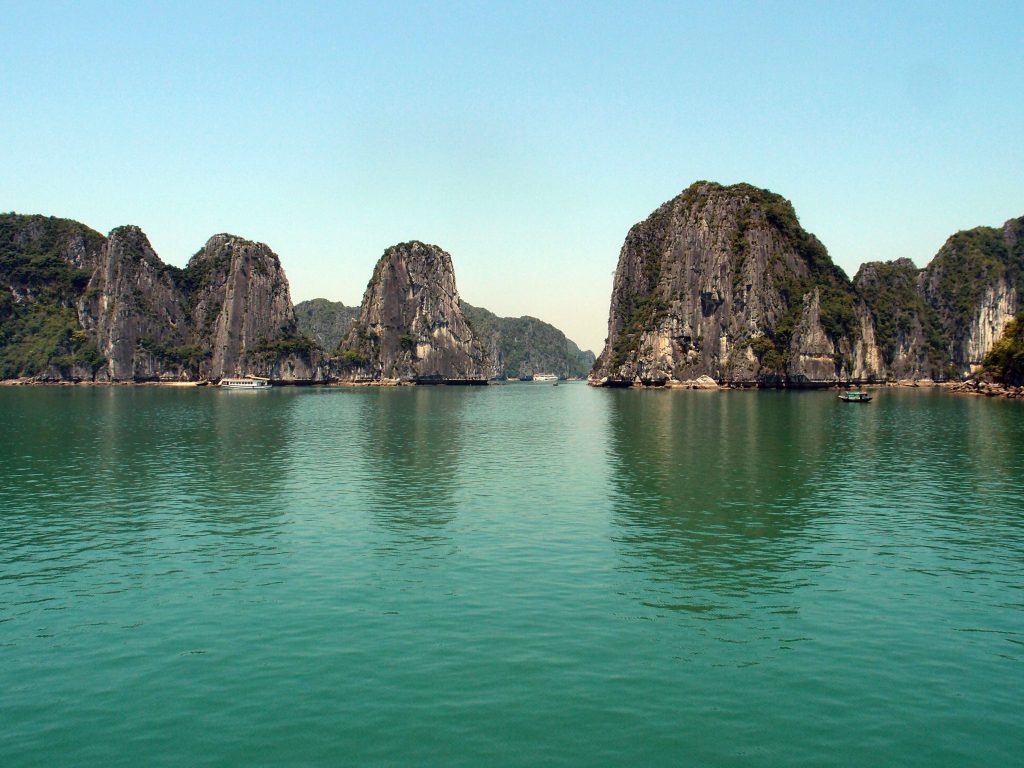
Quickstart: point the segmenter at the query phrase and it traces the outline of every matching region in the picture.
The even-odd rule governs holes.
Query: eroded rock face
[[[93,274],[79,310],[83,326],[96,334],[99,351],[107,362],[96,374],[97,379],[116,380],[185,379],[190,377],[185,365],[165,360],[166,350],[187,345],[191,335],[191,324],[183,305],[181,291],[174,281],[171,271],[158,258],[145,235],[138,227],[126,226],[112,230],[105,246],[102,260]]]
[[[726,186],[700,181],[631,229],[622,248],[614,281],[606,346],[591,373],[592,380],[656,382],[667,380],[693,380],[705,374],[719,381],[790,385],[821,385],[848,377],[862,325],[871,321],[858,315],[856,297],[845,275],[834,266],[819,241],[801,229],[790,204],[778,195],[746,185]],[[872,358],[862,353],[858,366],[866,368]]]
[[[342,354],[339,363],[339,376],[343,378],[365,378],[374,380],[459,379],[476,379],[487,378],[483,350],[461,309],[450,255],[439,247],[415,241],[389,247],[378,262],[365,292],[358,319],[341,344]]]
[[[980,364],[984,355],[999,336],[1020,305],[1020,293],[1024,283],[1024,248],[1018,239],[1024,219],[1008,221],[1003,228],[980,227],[958,233],[949,238],[929,265],[922,271],[920,282],[923,295],[935,314],[937,323],[937,334],[945,345],[946,361],[956,373],[964,374]]]
[[[957,233],[950,237],[928,265],[919,271],[908,259],[862,265],[855,280],[856,287],[873,318],[887,376],[893,379],[905,379],[958,377],[977,369],[985,355],[1021,306],[1021,293],[1024,288],[1024,246],[1020,239],[1024,218],[1008,221],[1002,228],[981,227]]]
[[[202,250],[192,257],[185,271],[189,288],[188,298],[196,343],[209,353],[200,366],[201,375],[211,378],[255,374],[287,379],[317,379],[315,362],[295,353],[302,345],[288,345],[289,340],[299,340],[288,283],[278,257],[268,246],[226,234],[211,237]]]
[[[621,251],[613,289],[607,344],[590,375],[593,381],[611,384],[650,383],[708,375],[722,382],[790,386],[815,386],[842,381],[947,379],[975,371],[1020,307],[1024,287],[1024,219],[1013,219],[1000,229],[981,227],[953,235],[926,268],[920,270],[908,259],[863,264],[853,284],[834,266],[820,243],[800,227],[790,204],[777,195],[745,185],[728,187],[700,181],[632,228]]]

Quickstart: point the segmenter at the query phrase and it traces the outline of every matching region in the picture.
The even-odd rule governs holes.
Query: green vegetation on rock
[[[347,306],[340,302],[333,302],[323,298],[317,298],[296,304],[294,309],[298,328],[300,332],[314,340],[325,350],[335,350],[358,317],[361,309],[357,306]]]
[[[74,221],[51,217],[2,214],[0,218],[0,378],[44,375],[52,367],[63,375],[70,375],[75,368],[91,373],[102,364],[96,345],[81,329],[74,307],[75,303],[85,292],[93,265],[105,241],[102,235]]]
[[[210,357],[210,351],[195,345],[185,345],[175,346],[145,338],[140,338],[137,343],[140,348],[164,363],[179,366],[183,368],[196,369],[202,361]]]
[[[73,368],[83,369],[91,374],[104,363],[94,343],[80,328],[74,310],[68,307],[54,304],[34,302],[12,306],[4,300],[4,294],[0,294],[0,378],[6,379],[44,375],[51,366],[65,376],[70,376]]]
[[[936,309],[947,335],[958,336],[972,323],[979,303],[985,291],[1000,279],[1005,278],[1020,291],[1024,286],[1021,279],[1024,274],[1024,254],[1018,244],[1015,254],[1010,252],[1002,229],[990,227],[980,227],[960,232],[950,237],[927,268],[926,288],[930,301]]]
[[[985,357],[984,362],[985,371],[1004,384],[1016,386],[1024,385],[1024,310],[1007,324],[1002,335]]]
[[[593,362],[592,353],[583,352],[559,330],[550,324],[529,316],[502,318],[485,309],[472,306],[463,301],[459,303],[466,318],[490,359],[493,374],[499,378],[517,378],[543,372],[556,374],[562,377],[585,377]]]
[[[268,361],[293,356],[309,361],[315,352],[322,351],[318,344],[310,338],[300,335],[287,335],[282,338],[273,340],[269,340],[265,337],[258,340],[257,344],[251,349],[252,354],[261,360]]]
[[[911,349],[924,347],[929,363],[933,369],[945,368],[948,363],[948,354],[935,311],[926,301],[919,284],[922,272],[908,259],[900,259],[892,262],[870,262],[862,265],[855,279],[855,284],[861,298],[871,315],[877,344],[887,366],[893,366],[900,348]]]

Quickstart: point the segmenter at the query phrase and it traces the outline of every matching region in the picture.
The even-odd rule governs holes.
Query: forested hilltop
[[[953,235],[927,267],[919,270],[908,260],[864,264],[853,282],[832,261],[822,243],[802,228],[791,204],[778,194],[746,184],[727,186],[699,181],[629,230],[619,258],[610,305],[607,343],[590,376],[593,383],[615,386],[638,384],[656,385],[708,376],[721,382],[762,386],[818,386],[850,381],[869,382],[908,378],[952,379],[976,370],[1020,305],[1024,264],[1021,235],[1024,219],[1011,220],[1000,229],[984,227]]]
[[[596,359],[592,351],[583,351],[555,327],[534,317],[499,317],[490,311],[462,302],[463,311],[483,344],[489,363],[491,376],[497,378],[517,378],[530,377],[536,373],[551,373],[563,378],[585,378]]]

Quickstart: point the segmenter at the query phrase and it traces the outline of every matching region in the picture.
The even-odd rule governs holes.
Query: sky
[[[708,2],[165,3],[0,2],[0,210],[74,218],[104,233],[121,224],[138,224],[163,260],[182,267],[213,233],[227,232],[266,243],[281,257],[295,302],[317,297],[358,305],[377,259],[389,245],[414,239],[436,244],[451,253],[461,297],[503,316],[533,315],[557,326],[581,346],[599,352],[604,342],[613,274],[628,229],[698,179],[755,184],[790,198],[804,227],[817,235],[851,278],[863,261],[906,257],[923,267],[954,231],[1024,216],[1024,3]]]

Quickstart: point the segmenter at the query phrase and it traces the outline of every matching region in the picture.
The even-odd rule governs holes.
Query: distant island
[[[268,246],[228,234],[214,235],[181,269],[162,262],[139,227],[117,227],[106,237],[76,221],[38,215],[0,214],[0,379],[36,382],[185,382],[253,375],[284,383],[414,383],[481,382],[546,373],[607,386],[724,385],[762,387],[807,387],[914,380],[958,380],[982,370],[1004,384],[1024,385],[1024,315],[1019,315],[1024,287],[1024,218],[953,234],[923,270],[908,260],[864,263],[852,281],[832,262],[825,247],[801,226],[791,204],[780,195],[745,184],[726,186],[696,182],[629,230],[620,254],[612,291],[606,345],[596,359],[551,325],[533,317],[502,318],[459,298],[451,256],[439,246],[413,241],[392,246],[377,260],[359,308],[319,298],[293,306],[281,260]]]

